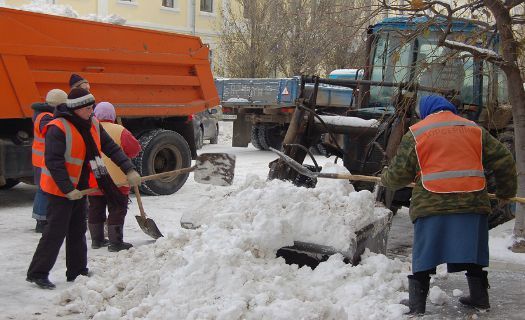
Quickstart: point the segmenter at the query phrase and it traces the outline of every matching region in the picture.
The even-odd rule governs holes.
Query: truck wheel
[[[196,149],[198,150],[202,148],[204,143],[204,135],[203,128],[201,127],[197,130],[195,140]]]
[[[261,127],[260,125],[254,125],[252,126],[251,135],[251,142],[254,147],[260,150],[263,150],[263,148],[260,142],[259,137],[259,131]]]
[[[269,150],[270,146],[271,147],[277,150],[281,150],[283,138],[280,126],[261,126],[259,132],[260,143],[264,150]]]
[[[210,144],[217,144],[218,142],[219,130],[219,126],[217,123],[216,128],[216,135],[215,133],[214,137],[210,138]]]
[[[189,167],[191,164],[191,153],[188,144],[181,135],[171,130],[157,129],[145,133],[139,140],[141,144],[142,150],[138,156],[133,161],[139,173],[143,176]],[[154,195],[166,195],[173,194],[183,186],[189,175],[189,173],[182,175],[144,182],[140,187],[141,191],[147,194]]]
[[[12,188],[20,183],[20,181],[16,179],[13,179],[10,178],[6,179],[6,184],[2,186],[0,186],[0,190],[7,190]]]

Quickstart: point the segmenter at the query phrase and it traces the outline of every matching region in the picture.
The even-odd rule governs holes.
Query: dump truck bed
[[[50,89],[59,88],[68,91],[68,81],[71,73],[78,73],[89,81],[93,93],[98,100],[110,101],[116,106],[118,115],[129,117],[157,117],[189,115],[219,104],[209,61],[209,49],[198,37],[129,27],[49,15],[4,8],[0,8],[0,90],[3,106],[0,112],[0,119],[26,118],[31,116],[30,104],[43,100]]]

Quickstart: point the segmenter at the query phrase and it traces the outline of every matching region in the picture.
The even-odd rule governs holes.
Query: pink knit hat
[[[96,105],[96,106],[94,110],[95,117],[99,120],[109,120],[113,122],[115,122],[116,116],[115,108],[114,107],[111,103],[107,102],[101,102]]]

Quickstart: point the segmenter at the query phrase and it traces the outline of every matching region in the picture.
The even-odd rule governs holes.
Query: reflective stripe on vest
[[[65,138],[65,144],[66,148],[64,153],[65,167],[71,182],[76,187],[80,178],[86,153],[86,149],[84,141],[77,129],[64,118],[57,118],[49,123],[44,130],[44,134],[46,132],[48,126],[54,125],[63,131]],[[48,169],[44,166],[42,169],[41,180],[40,184],[43,191],[58,196],[65,196],[60,190],[51,175]],[[93,137],[99,151],[101,150],[100,137],[100,129],[98,121],[96,119],[92,119],[92,124],[90,132]]]
[[[40,123],[44,116],[48,115],[53,117],[53,114],[49,112],[42,112],[35,118],[34,125],[34,136],[32,146],[32,162],[33,166],[41,168],[44,164],[44,153],[45,143],[44,134],[40,130]]]
[[[416,142],[416,153],[421,170],[420,174],[423,187],[429,191],[437,193],[450,193],[471,192],[483,190],[486,184],[482,160],[482,129],[471,121],[460,117],[447,110],[430,115],[410,128]]]

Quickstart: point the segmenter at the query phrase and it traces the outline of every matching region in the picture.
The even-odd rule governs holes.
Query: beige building
[[[40,0],[39,2],[45,4],[68,5],[82,17],[90,15],[96,15],[102,17],[113,15],[118,15],[126,20],[125,25],[195,35],[199,36],[205,44],[210,45],[212,58],[214,56],[217,45],[217,34],[216,27],[221,16],[219,12],[222,5],[231,1],[227,0]],[[0,5],[5,5],[13,7],[22,7],[33,2],[30,0],[0,0]]]

